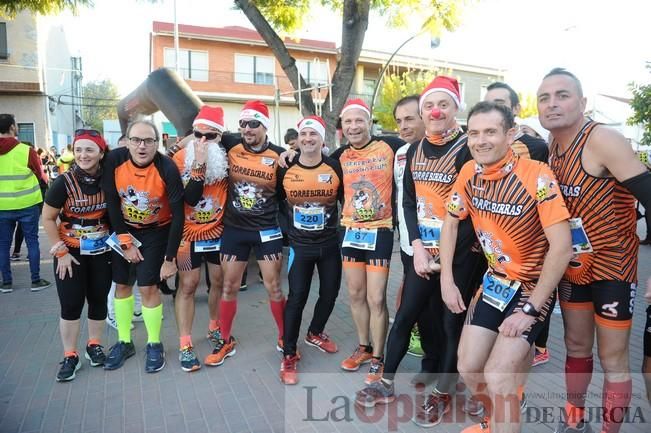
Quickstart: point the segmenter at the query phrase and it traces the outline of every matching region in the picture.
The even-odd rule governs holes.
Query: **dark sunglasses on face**
[[[243,129],[247,127],[247,126],[252,129],[258,128],[261,124],[262,123],[258,120],[239,120],[239,127]]]
[[[101,135],[97,130],[87,129],[79,129],[75,130],[75,136],[85,135],[89,135],[95,137],[100,137]]]
[[[199,139],[203,138],[204,136],[207,141],[209,141],[214,140],[218,138],[220,134],[215,132],[204,133],[195,130],[194,132],[194,136]]]

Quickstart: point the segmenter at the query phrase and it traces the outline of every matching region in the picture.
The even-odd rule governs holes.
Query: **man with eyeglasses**
[[[191,334],[195,310],[195,295],[201,276],[200,268],[204,258],[208,269],[208,281],[211,288],[208,301],[210,317],[207,338],[214,346],[221,338],[218,322],[218,314],[223,276],[220,264],[220,249],[224,210],[227,194],[228,162],[226,152],[220,144],[222,134],[224,130],[224,113],[221,107],[203,106],[193,122],[193,139],[189,145],[176,153],[173,158],[180,171],[184,186],[185,218],[182,240],[177,253],[177,263],[179,270],[178,292],[175,301],[176,317],[180,340],[180,363],[183,371],[190,372],[198,370],[201,366],[195,352]]]
[[[242,140],[237,140],[231,135],[225,135],[221,141],[228,153],[229,176],[228,181],[228,197],[224,219],[224,228],[221,240],[221,260],[224,276],[223,290],[219,310],[221,339],[205,361],[205,365],[216,366],[221,365],[225,358],[235,355],[236,341],[230,333],[237,309],[237,294],[240,288],[242,276],[247,264],[251,249],[255,249],[256,256],[269,297],[269,305],[279,333],[276,349],[282,352],[283,322],[285,299],[280,287],[280,273],[282,258],[283,237],[278,223],[277,160],[284,149],[269,142],[267,132],[270,122],[267,106],[262,101],[247,101],[240,114],[239,125]]]
[[[165,365],[164,349],[160,339],[163,311],[161,296],[158,287],[160,282],[174,275],[177,270],[175,261],[183,230],[183,186],[178,168],[170,158],[158,152],[159,134],[155,125],[147,120],[137,120],[127,127],[128,147],[113,150],[107,156],[102,180],[107,202],[111,224],[116,234],[123,254],[113,253],[112,262],[113,279],[117,284],[115,299],[115,315],[118,331],[118,341],[110,350],[103,369],[112,370],[120,368],[128,358],[135,354],[130,331],[134,307],[132,289],[134,281],[130,276],[130,267],[135,265],[135,275],[142,297],[142,315],[148,335],[145,371],[149,373],[160,371]]]

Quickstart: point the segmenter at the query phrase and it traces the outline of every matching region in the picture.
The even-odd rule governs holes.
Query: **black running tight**
[[[88,302],[88,318],[92,320],[105,320],[107,313],[107,296],[109,292],[112,280],[111,275],[110,252],[94,256],[80,255],[79,251],[71,248],[70,252],[80,264],[72,263],[73,277],[66,274],[66,278],[62,280],[56,275],[57,259],[54,259],[55,278],[61,309],[61,318],[65,320],[79,320],[85,303]]]
[[[284,355],[295,354],[298,337],[304,308],[307,301],[315,266],[318,270],[319,280],[319,295],[308,331],[314,334],[319,334],[323,331],[333,309],[340,289],[342,270],[341,254],[337,242],[324,246],[309,246],[291,245],[288,261],[288,272],[289,292],[284,314]]]

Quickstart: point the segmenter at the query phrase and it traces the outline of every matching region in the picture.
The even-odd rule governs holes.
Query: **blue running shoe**
[[[164,349],[162,343],[148,343],[146,347],[146,351],[145,370],[148,373],[154,373],[159,371],[163,369],[165,365],[165,354]]]
[[[119,368],[123,366],[124,362],[131,356],[135,355],[135,345],[131,342],[127,342],[119,341],[109,349],[109,354],[104,363],[103,368],[106,370],[114,370]]]

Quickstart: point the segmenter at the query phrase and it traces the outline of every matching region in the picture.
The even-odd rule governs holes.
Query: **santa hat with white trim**
[[[431,94],[437,92],[442,92],[448,94],[454,101],[459,111],[463,111],[465,109],[465,105],[461,100],[460,89],[458,81],[454,78],[441,75],[434,78],[431,83],[427,86],[421,94],[419,100],[419,110],[421,111],[426,97]]]
[[[269,129],[270,123],[269,112],[268,107],[262,101],[256,100],[246,102],[240,114],[239,120],[257,120],[261,122],[265,129]]]
[[[297,125],[299,134],[304,128],[312,128],[321,136],[322,140],[325,140],[325,135],[326,125],[324,120],[320,117],[315,115],[311,115],[304,118]]]
[[[366,103],[361,99],[357,98],[353,99],[347,101],[342,110],[340,114],[340,118],[347,111],[353,109],[360,109],[367,114],[370,119],[371,115],[370,109]]]
[[[193,127],[202,124],[216,129],[222,132],[225,130],[224,121],[224,113],[222,107],[212,107],[207,105],[203,105],[194,120],[192,124]]]

